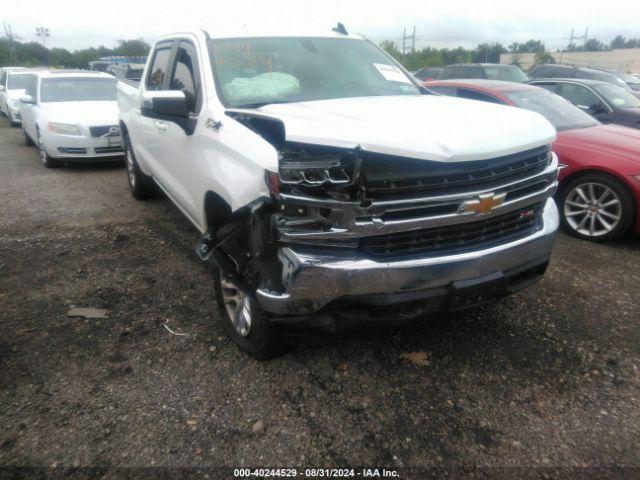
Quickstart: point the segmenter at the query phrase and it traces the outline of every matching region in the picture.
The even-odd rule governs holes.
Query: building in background
[[[618,49],[607,51],[591,51],[559,52],[551,53],[557,63],[579,67],[595,67],[621,71],[627,73],[640,74],[640,48],[630,48],[628,49]],[[505,64],[518,63],[523,69],[527,70],[533,66],[536,62],[536,53],[506,53],[500,55],[500,63]]]

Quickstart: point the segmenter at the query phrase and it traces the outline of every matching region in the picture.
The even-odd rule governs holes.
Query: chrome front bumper
[[[559,215],[553,199],[549,198],[544,207],[541,229],[527,237],[494,247],[447,256],[416,258],[398,261],[375,261],[359,253],[355,255],[352,250],[339,251],[333,250],[331,254],[308,253],[289,247],[280,248],[278,255],[283,267],[282,282],[285,288],[284,292],[257,291],[257,299],[262,308],[270,312],[283,315],[309,314],[319,310],[338,299],[372,295],[407,294],[449,286],[453,283],[480,278],[513,270],[550,254],[559,224]]]

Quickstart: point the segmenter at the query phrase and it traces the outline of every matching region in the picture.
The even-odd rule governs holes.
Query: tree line
[[[0,67],[8,65],[35,66],[45,65],[69,68],[87,68],[89,62],[107,56],[143,56],[148,54],[151,46],[142,39],[126,40],[119,40],[115,48],[99,47],[71,51],[60,48],[46,48],[39,42],[11,42],[5,38],[0,38]],[[429,47],[409,51],[402,54],[395,42],[388,40],[381,42],[380,46],[411,71],[426,66],[441,66],[457,63],[498,63],[502,53],[534,53],[536,63],[554,63],[554,59],[541,40],[532,39],[525,42],[514,42],[507,47],[499,43],[481,43],[474,49],[466,49],[462,47],[440,49]],[[584,45],[569,44],[566,51],[603,51],[622,48],[640,48],[640,38],[626,38],[619,34],[607,45],[594,38],[588,39]],[[517,55],[514,60],[517,64]]]
[[[474,49],[466,49],[462,47],[440,49],[429,47],[409,51],[402,54],[395,42],[388,40],[381,42],[381,47],[399,61],[409,70],[414,70],[427,66],[443,66],[455,63],[500,63],[500,54],[509,53],[514,54],[514,63],[518,63],[517,54],[530,53],[535,54],[535,63],[555,63],[555,59],[542,41],[538,39],[531,39],[525,42],[514,42],[507,47],[499,43],[481,43]],[[569,44],[565,51],[604,51],[623,48],[640,48],[640,38],[627,39],[619,34],[607,45],[594,38],[588,39],[584,45]]]
[[[5,38],[0,38],[0,67],[8,65],[31,66],[52,66],[70,68],[87,68],[90,61],[94,61],[106,56],[142,56],[147,55],[150,49],[150,45],[142,39],[126,40],[118,40],[116,48],[108,48],[103,46],[72,51],[61,48],[46,48],[39,42],[11,42]]]

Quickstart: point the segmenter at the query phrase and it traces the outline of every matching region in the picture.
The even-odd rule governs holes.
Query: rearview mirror
[[[169,91],[152,91],[144,93],[142,99],[141,112],[144,116],[172,121],[188,118],[189,114],[186,96],[183,91],[176,90],[176,91],[171,90]]]
[[[35,99],[30,95],[22,95],[24,96],[20,97],[20,102],[24,104],[35,104]]]

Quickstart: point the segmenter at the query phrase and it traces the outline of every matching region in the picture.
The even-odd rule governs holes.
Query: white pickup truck
[[[409,319],[434,311],[459,309],[518,290],[540,279],[546,269],[558,224],[558,213],[552,197],[557,185],[558,160],[549,148],[557,133],[544,117],[526,110],[431,94],[381,49],[365,39],[348,33],[341,24],[333,30],[316,35],[210,35],[203,30],[160,37],[152,49],[140,84],[120,82],[117,91],[127,158],[127,175],[132,196],[141,200],[161,188],[202,234],[196,253],[215,264],[220,319],[231,340],[259,359],[279,354],[283,344],[299,335],[329,333],[382,320]]]

